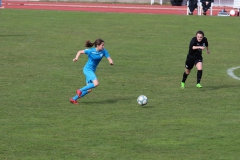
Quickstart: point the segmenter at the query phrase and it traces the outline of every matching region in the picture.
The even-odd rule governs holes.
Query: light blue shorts
[[[97,77],[94,71],[90,70],[85,70],[84,68],[83,72],[86,78],[86,83],[88,84],[94,82],[92,81],[97,79]]]

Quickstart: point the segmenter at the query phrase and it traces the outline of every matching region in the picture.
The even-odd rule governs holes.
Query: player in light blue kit
[[[99,82],[96,75],[95,74],[96,69],[99,63],[103,57],[106,57],[111,65],[113,65],[113,61],[110,56],[107,50],[105,49],[104,48],[104,42],[102,39],[98,39],[93,43],[92,43],[88,40],[85,45],[87,47],[92,47],[93,45],[96,47],[78,51],[75,58],[73,60],[74,62],[78,61],[79,56],[84,53],[88,55],[88,60],[86,64],[83,69],[83,72],[86,77],[86,81],[87,85],[82,88],[76,90],[77,95],[76,95],[70,99],[70,102],[77,105],[78,104],[77,99],[78,99],[84,96],[92,91],[92,88],[94,88],[98,86],[99,84]]]

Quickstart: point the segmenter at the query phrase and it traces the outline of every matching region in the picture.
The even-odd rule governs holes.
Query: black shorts
[[[203,62],[203,57],[190,57],[188,55],[185,63],[185,68],[191,70],[193,67],[195,65],[199,62]]]

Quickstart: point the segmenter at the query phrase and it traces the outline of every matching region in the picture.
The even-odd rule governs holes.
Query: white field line
[[[235,70],[240,68],[240,66],[236,67],[234,67],[227,70],[227,74],[233,78],[239,80],[240,80],[239,76],[238,78],[234,73],[234,69]]]

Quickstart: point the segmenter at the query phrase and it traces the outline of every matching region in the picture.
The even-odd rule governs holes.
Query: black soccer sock
[[[197,84],[200,83],[202,76],[202,70],[198,70],[197,75]]]
[[[184,71],[183,76],[182,82],[184,82],[184,84],[189,74],[186,74]]]

